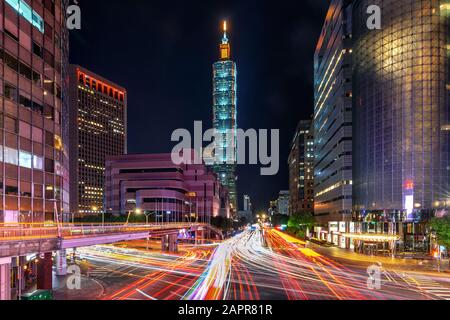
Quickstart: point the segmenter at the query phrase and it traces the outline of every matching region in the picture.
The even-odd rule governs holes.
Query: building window
[[[32,169],[32,154],[24,151],[19,151],[19,165],[22,167]]]
[[[55,195],[54,193],[54,189],[52,185],[47,185],[45,191],[45,197],[47,200],[51,200],[54,199]]]
[[[43,51],[42,47],[37,44],[37,43],[33,41],[33,53],[41,58],[43,58]]]
[[[54,173],[55,166],[54,162],[55,161],[47,158],[45,160],[45,171],[49,173]]]
[[[6,163],[18,166],[17,165],[19,164],[19,158],[18,151],[14,149],[8,147],[4,147],[4,159],[5,163]]]
[[[37,170],[43,170],[43,158],[35,155],[33,157],[33,168]]]
[[[16,101],[17,101],[17,89],[13,86],[7,83],[5,83],[4,92],[4,97],[11,100]]]
[[[10,195],[15,195],[17,196],[19,191],[18,186],[8,186],[8,184],[5,188],[5,194]]]

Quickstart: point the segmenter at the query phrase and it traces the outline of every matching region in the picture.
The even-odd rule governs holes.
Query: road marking
[[[137,292],[150,299],[155,301],[159,299],[157,299],[145,293],[138,289],[135,289]]]

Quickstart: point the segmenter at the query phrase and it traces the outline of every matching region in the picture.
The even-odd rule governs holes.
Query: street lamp
[[[104,230],[105,222],[105,217],[104,213],[105,214],[103,210],[102,212],[102,227]],[[93,212],[97,213],[98,211],[98,207],[96,206],[94,206],[91,208]]]
[[[130,211],[129,212],[127,218],[126,225],[128,225],[130,217],[133,212],[133,211]],[[142,214],[142,210],[138,208],[134,210],[134,212],[134,213],[140,215],[138,214]]]

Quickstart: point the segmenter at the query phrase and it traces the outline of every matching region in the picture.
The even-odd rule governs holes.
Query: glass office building
[[[420,1],[404,0],[389,1],[356,1],[354,8],[354,38],[355,42],[354,49],[355,66],[354,71],[354,120],[355,152],[354,162],[355,168],[354,203],[356,210],[398,210],[408,214],[408,218],[412,218],[414,213],[448,207],[450,166],[449,159],[449,85],[448,59],[449,29],[448,20],[450,6],[441,1],[433,0]],[[378,4],[382,9],[383,24],[381,30],[368,31],[364,15],[367,5]]]
[[[68,41],[68,33],[65,25],[67,1],[53,1],[49,0],[39,1],[5,0],[0,3],[0,223],[34,222],[39,223],[63,219],[62,213],[69,213],[69,189],[67,137],[67,123],[64,116],[68,113],[67,91]]]
[[[315,93],[314,134],[314,171],[314,206],[316,220],[324,225],[337,221],[350,221],[352,209],[352,80],[351,25],[351,1],[345,0],[334,0],[330,5],[315,54],[314,77]]]
[[[412,250],[419,243],[426,249],[426,231],[421,223],[437,212],[447,210],[450,204],[449,181],[450,176],[449,147],[450,119],[449,114],[449,28],[450,2],[435,0],[356,0],[353,11],[354,59],[354,133],[354,210],[357,221],[388,222],[401,223],[395,226],[393,232],[398,233],[405,244],[412,243]],[[368,30],[366,8],[371,5],[378,5],[382,11],[382,30]]]
[[[220,61],[213,64],[213,127],[215,131],[223,136],[223,139],[216,141],[215,150],[215,161],[213,167],[221,182],[229,191],[231,210],[237,213],[236,168],[236,140],[237,118],[237,72],[236,63],[231,60],[231,55],[230,44],[227,36],[226,23],[224,25],[224,34],[220,48]]]

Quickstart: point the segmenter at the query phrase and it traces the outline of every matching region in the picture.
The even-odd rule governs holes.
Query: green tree
[[[440,218],[434,218],[430,223],[432,230],[436,233],[438,244],[445,247],[449,252],[450,250],[450,216],[446,216],[448,217]]]
[[[287,224],[288,226],[288,232],[300,238],[304,238],[306,237],[306,233],[308,229],[311,230],[314,226],[315,222],[313,214],[309,212],[301,212],[291,216]]]
[[[289,221],[289,217],[285,215],[277,214],[275,216],[274,214],[271,218],[272,225],[276,227],[276,226],[287,225],[288,221]]]

